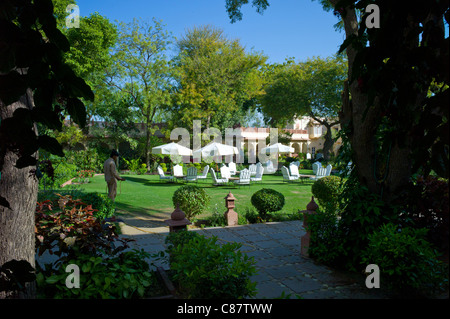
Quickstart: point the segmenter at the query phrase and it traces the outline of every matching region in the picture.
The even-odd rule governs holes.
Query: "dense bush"
[[[75,200],[69,196],[61,196],[58,201],[52,201],[48,200],[37,204],[35,218],[36,234],[36,251],[41,256],[46,250],[60,257],[69,258],[73,258],[79,253],[85,253],[94,256],[105,254],[115,254],[129,247],[126,240],[119,238],[115,224],[106,222],[94,216],[94,210],[91,205],[86,205],[79,199]]]
[[[273,189],[264,188],[252,194],[251,201],[252,205],[255,207],[262,218],[266,217],[267,213],[271,212],[275,212],[281,210],[285,203],[285,199],[283,194]]]
[[[254,296],[256,292],[256,283],[250,282],[250,277],[257,272],[254,266],[254,260],[239,250],[241,243],[233,243],[217,244],[217,237],[207,238],[202,235],[192,235],[193,232],[183,231],[174,235],[170,234],[167,238],[169,245],[168,251],[170,255],[170,266],[173,273],[172,277],[182,295],[187,298],[210,299],[234,299]]]
[[[63,161],[44,160],[39,163],[39,170],[42,174],[39,180],[39,189],[53,189],[60,188],[62,184],[73,178],[77,176],[77,166]]]
[[[106,194],[98,193],[81,193],[78,198],[84,203],[88,205],[92,205],[92,208],[96,210],[92,214],[97,218],[102,219],[109,218],[113,216],[115,212],[115,204]]]
[[[428,241],[425,240],[427,230],[423,229],[414,229],[406,227],[400,230],[395,224],[388,223],[382,226],[372,234],[369,235],[369,241],[367,249],[363,252],[363,263],[368,264],[377,264],[381,270],[380,281],[400,295],[405,296],[415,296],[430,295],[443,291],[448,285],[448,267],[437,259],[436,253]]]
[[[115,299],[122,298],[126,299],[147,297],[151,291],[158,287],[157,280],[155,273],[149,271],[149,264],[144,260],[150,256],[142,250],[140,251],[135,250],[126,252],[114,257],[108,258],[86,254],[80,254],[64,263],[56,270],[48,267],[39,271],[36,278],[38,297],[43,298],[70,299],[74,298],[85,299]],[[80,270],[80,289],[71,289],[66,286],[66,280],[69,274],[66,271],[66,265],[73,264],[78,266]]]
[[[329,206],[329,209],[336,210],[338,206],[342,192],[343,188],[343,183],[341,178],[337,176],[326,176],[314,182],[312,186],[311,191],[314,196],[317,200],[320,206],[325,207]]]
[[[56,191],[52,190],[42,190],[38,192],[38,203],[41,203],[45,201],[50,201],[53,207],[58,207],[58,200],[63,196],[69,196],[73,199],[79,199],[81,203],[85,203],[84,207],[85,206],[91,205],[93,209],[93,216],[101,219],[108,218],[113,216],[115,212],[115,204],[106,194],[100,193],[86,193],[79,190],[60,190]]]
[[[448,251],[449,247],[449,189],[448,180],[444,180],[434,176],[429,176],[426,178],[419,176],[414,184],[411,184],[408,190],[408,197],[406,200],[407,204],[402,215],[402,219],[408,224],[416,228],[425,228],[429,230],[427,234],[427,239],[437,247],[442,252]]]
[[[196,186],[190,185],[184,185],[179,188],[173,193],[172,201],[175,208],[178,205],[185,214],[188,219],[200,214],[207,208],[210,200],[209,196],[204,189]]]
[[[335,213],[324,210],[319,208],[316,213],[308,216],[308,221],[307,230],[311,231],[310,244],[308,251],[309,255],[316,260],[321,263],[332,266],[342,265],[345,258],[346,253],[343,246],[345,236],[339,226],[339,222]]]

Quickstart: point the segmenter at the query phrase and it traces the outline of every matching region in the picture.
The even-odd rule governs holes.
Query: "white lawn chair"
[[[224,165],[220,168],[221,178],[226,178],[228,180],[231,176],[231,174],[229,168],[225,165]]]
[[[291,176],[287,167],[283,166],[281,169],[283,177],[283,181],[286,182],[294,182],[298,180],[300,178],[298,177]]]
[[[332,165],[330,164],[329,163],[326,167],[326,171],[325,176],[330,176],[332,168]]]
[[[181,165],[178,164],[173,167],[173,176],[176,177],[182,177],[183,175],[183,169]]]
[[[230,162],[228,165],[229,170],[231,175],[235,175],[236,173],[236,164],[234,162]]]
[[[252,164],[250,165],[248,170],[250,171],[250,175],[252,176],[256,175],[256,170],[257,166],[254,164]]]
[[[328,175],[326,175],[327,171],[327,168],[325,168],[321,166],[317,168],[317,170],[314,177],[310,177],[310,179],[315,180],[317,180],[326,176]],[[331,169],[330,170],[331,172]]]
[[[213,182],[213,185],[223,185],[228,183],[228,179],[224,178],[220,178],[220,179],[216,177],[216,174],[213,168],[210,168],[210,170]]]
[[[294,161],[296,162],[292,162],[291,165],[293,165],[297,166],[298,169],[300,165],[300,161]]]
[[[264,173],[272,174],[276,172],[277,170],[274,166],[272,161],[270,160],[269,159],[266,163],[265,167],[264,168]]]
[[[184,180],[188,182],[197,182],[197,174],[198,172],[196,167],[189,167],[187,170],[187,174]]]
[[[250,186],[251,176],[250,171],[247,169],[243,169],[245,170],[241,170],[240,173],[239,180],[234,180],[233,182],[237,185],[246,185]]]
[[[157,169],[160,179],[160,181],[164,180],[169,181],[173,181],[173,179],[174,177],[170,175],[165,175],[163,170],[161,166],[158,166]]]
[[[312,169],[314,174],[316,174],[319,167],[323,167],[322,166],[320,162],[316,162],[312,164]]]
[[[203,171],[202,175],[198,175],[197,178],[197,180],[206,180],[208,175],[209,169],[209,165],[206,165],[203,170]]]
[[[262,182],[262,178],[264,171],[264,169],[262,165],[258,165],[259,164],[258,162],[257,167],[257,169],[255,177],[251,177],[250,180],[253,182]]]
[[[296,164],[292,164],[289,166],[290,176],[296,177],[298,179],[300,175],[299,173],[298,166],[294,165]]]

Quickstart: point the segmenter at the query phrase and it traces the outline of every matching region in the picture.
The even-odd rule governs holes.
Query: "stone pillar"
[[[314,197],[312,196],[310,203],[306,206],[306,210],[302,211],[303,213],[303,226],[306,230],[306,234],[305,235],[301,237],[301,255],[307,257],[309,257],[308,248],[309,250],[310,239],[311,233],[309,229],[308,231],[308,219],[310,215],[315,214],[318,207],[317,203],[314,201]]]
[[[236,199],[230,191],[229,193],[225,198],[225,205],[227,209],[227,210],[224,215],[228,226],[237,226],[238,224],[238,214],[233,209],[235,206],[235,201]]]
[[[172,212],[171,217],[172,218],[164,221],[169,227],[170,231],[171,232],[175,232],[183,230],[187,230],[187,225],[189,225],[192,223],[187,219],[185,217],[185,213],[179,208],[179,204],[178,203],[176,209]]]

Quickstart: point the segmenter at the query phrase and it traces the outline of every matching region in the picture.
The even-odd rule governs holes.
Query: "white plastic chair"
[[[254,164],[252,164],[250,165],[248,170],[250,171],[250,175],[252,176],[256,175],[256,170],[257,166]]]
[[[262,182],[262,178],[264,171],[264,169],[262,165],[257,165],[257,169],[255,177],[251,177],[250,180],[253,182]],[[259,162],[258,164],[260,164]]]
[[[267,173],[271,174],[276,172],[277,170],[278,169],[274,168],[273,162],[270,160],[269,160],[266,162],[266,166],[264,168],[264,172]]]
[[[203,171],[202,175],[198,175],[197,178],[197,180],[206,180],[208,175],[209,169],[209,165],[206,165],[203,170]]]
[[[296,164],[291,164],[289,167],[290,175],[295,177],[299,178],[299,173],[298,166],[294,165]]]
[[[224,165],[220,168],[221,178],[226,178],[228,180],[231,176],[231,174],[229,168],[225,165]]]
[[[298,180],[298,177],[291,176],[287,167],[283,166],[281,169],[283,177],[283,181],[286,182],[294,182]]]
[[[165,180],[172,181],[174,177],[170,175],[165,175],[163,170],[161,166],[158,166],[157,169],[160,179],[160,181]]]
[[[216,174],[213,168],[210,168],[210,170],[213,182],[213,185],[222,185],[228,183],[228,179],[224,178],[218,178],[217,179]]]
[[[173,176],[175,177],[179,177],[183,176],[183,170],[182,166],[177,164],[173,168]]]
[[[236,173],[236,164],[234,162],[230,162],[228,165],[229,170],[231,175],[235,175]]]
[[[239,180],[232,181],[236,184],[240,186],[241,185],[249,185],[250,187],[250,181],[251,181],[250,177],[251,175],[249,170],[247,169],[243,169],[245,170],[241,170],[240,173]]]
[[[195,167],[189,167],[187,170],[187,174],[185,178],[184,177],[185,181],[190,182],[197,182],[197,168]]]

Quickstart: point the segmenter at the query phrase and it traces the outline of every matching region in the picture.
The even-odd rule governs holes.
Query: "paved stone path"
[[[378,289],[367,289],[364,284],[364,277],[341,273],[323,265],[317,264],[312,260],[300,255],[300,239],[304,232],[301,221],[289,221],[247,225],[231,227],[220,227],[189,230],[201,232],[204,236],[217,236],[222,242],[238,242],[242,243],[241,251],[255,258],[258,273],[251,279],[257,282],[257,299],[287,297],[291,298],[318,299],[383,299],[388,297]],[[121,225],[123,236],[137,240],[131,244],[132,248],[141,248],[150,253],[155,253],[166,249],[164,241],[169,229],[158,222],[149,223],[143,219],[130,219],[125,216]],[[168,267],[165,263],[156,266]]]

